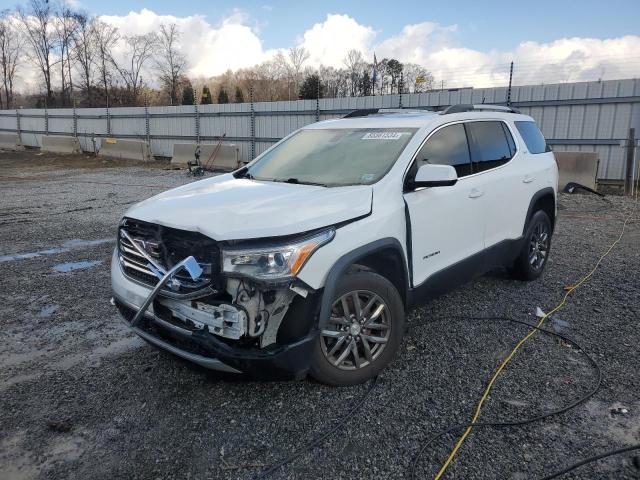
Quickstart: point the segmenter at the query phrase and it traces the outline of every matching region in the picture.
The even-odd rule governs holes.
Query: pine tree
[[[227,93],[225,89],[223,88],[221,88],[218,94],[218,104],[224,104],[229,103],[229,98]]]
[[[244,103],[244,95],[242,89],[238,86],[236,86],[235,91],[235,102],[238,103]]]
[[[201,104],[205,105],[206,104],[212,104],[212,98],[210,90],[208,86],[204,84],[202,91],[202,93]]]
[[[182,96],[182,105],[192,105],[195,103],[194,100],[194,90],[192,85],[189,81],[184,87],[183,89]]]
[[[318,93],[321,99],[324,95],[325,86],[320,82],[319,75],[314,73],[306,77],[300,88],[299,99],[314,99],[318,98]]]

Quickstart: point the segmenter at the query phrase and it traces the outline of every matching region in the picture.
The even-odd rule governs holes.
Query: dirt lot
[[[193,180],[182,172],[166,170],[167,164],[143,165],[83,157],[56,158],[31,152],[0,152],[0,266],[3,272],[0,305],[0,478],[251,478],[333,427],[368,391],[369,385],[340,389],[328,388],[309,380],[298,382],[261,382],[209,373],[149,347],[127,330],[110,304],[109,263],[117,222],[128,206],[157,192]],[[406,478],[423,441],[451,425],[468,422],[491,373],[527,328],[494,320],[463,320],[456,316],[506,316],[534,322],[536,306],[548,311],[562,298],[563,288],[584,275],[615,238],[632,203],[624,198],[564,195],[550,262],[543,278],[530,284],[512,281],[501,270],[477,280],[409,314],[410,327],[398,358],[382,375],[361,406],[334,434],[275,473],[270,478]],[[623,238],[590,281],[548,325],[577,340],[600,363],[604,383],[592,399],[565,414],[524,427],[475,429],[443,478],[474,479],[529,479],[542,477],[590,455],[640,442],[640,328],[640,247],[639,210]],[[480,420],[488,421],[523,418],[567,404],[591,388],[597,377],[581,352],[541,333],[523,347],[498,381]],[[640,452],[590,464],[563,478],[640,479]],[[417,467],[417,478],[433,478],[461,432],[441,437],[425,451]]]

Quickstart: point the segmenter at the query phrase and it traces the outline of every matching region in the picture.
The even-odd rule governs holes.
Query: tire
[[[550,220],[547,214],[543,210],[538,210],[533,215],[530,220],[524,237],[524,241],[522,249],[510,270],[511,276],[519,280],[530,281],[537,279],[542,273],[548,261],[551,247],[552,228]],[[544,239],[540,240],[543,235]]]
[[[313,355],[310,375],[320,382],[334,386],[346,386],[358,384],[372,378],[385,368],[396,354],[404,335],[405,323],[404,306],[398,291],[389,280],[371,271],[356,271],[344,275],[339,281],[334,295],[330,317],[320,333]],[[355,305],[356,297],[360,305],[360,316]]]

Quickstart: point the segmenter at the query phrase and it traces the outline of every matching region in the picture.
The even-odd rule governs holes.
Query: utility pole
[[[631,195],[633,191],[634,175],[635,146],[635,128],[629,128],[629,135],[626,144],[627,151],[626,160],[625,188],[625,195]]]

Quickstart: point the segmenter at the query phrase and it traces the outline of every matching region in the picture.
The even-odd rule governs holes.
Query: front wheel
[[[385,278],[371,271],[359,271],[344,275],[338,284],[333,301],[330,316],[320,333],[314,353],[310,374],[321,383],[337,386],[343,386],[361,383],[377,375],[391,360],[399,348],[404,333],[405,319],[403,303],[397,289]]]
[[[513,277],[522,280],[530,281],[536,279],[541,275],[548,260],[551,246],[551,236],[552,234],[551,223],[547,214],[543,210],[538,210],[533,214],[524,237],[524,241],[522,249],[515,261],[510,271]]]

